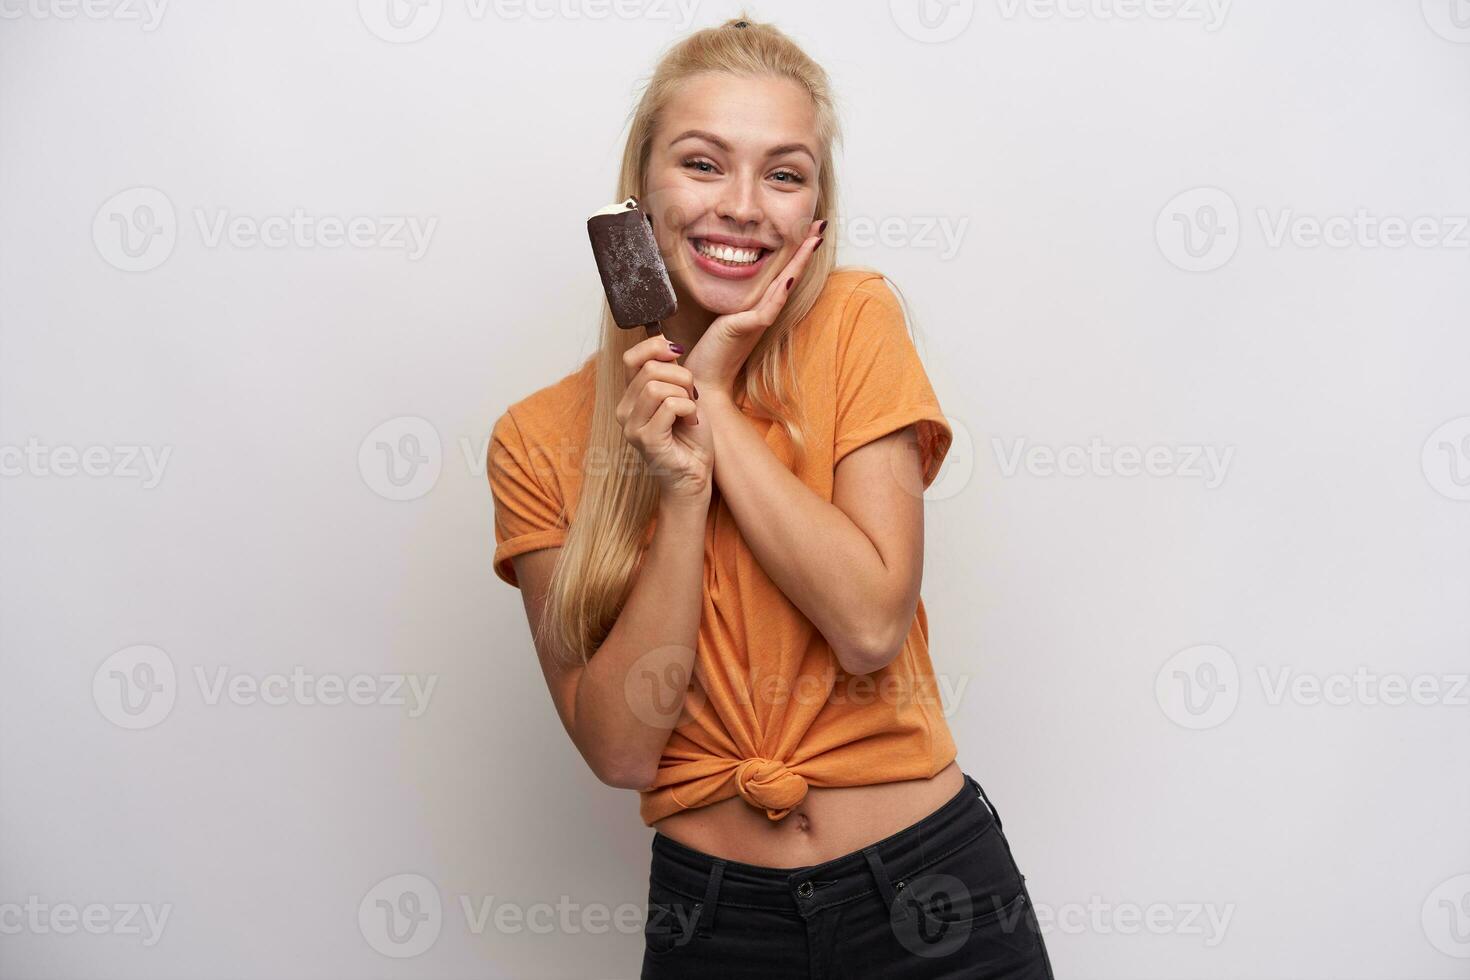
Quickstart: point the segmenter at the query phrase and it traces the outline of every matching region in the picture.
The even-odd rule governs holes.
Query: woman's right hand
[[[693,398],[693,374],[679,362],[666,337],[655,334],[629,349],[623,356],[627,387],[615,410],[626,440],[640,452],[660,485],[664,501],[677,497],[696,498],[707,495],[712,490],[714,447],[709,425],[698,422],[697,403]]]

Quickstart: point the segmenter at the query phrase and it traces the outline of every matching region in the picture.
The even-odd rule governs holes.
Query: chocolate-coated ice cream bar
[[[597,266],[614,320],[622,329],[644,325],[650,336],[661,333],[660,321],[676,312],[677,300],[653,232],[652,217],[640,208],[636,198],[630,197],[621,203],[608,206],[593,214],[587,221],[588,232]]]

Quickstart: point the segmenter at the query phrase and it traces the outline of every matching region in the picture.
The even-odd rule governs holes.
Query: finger
[[[641,367],[650,360],[667,361],[676,361],[680,355],[671,349],[669,340],[664,335],[657,335],[646,338],[623,353],[623,361],[625,368],[625,376],[630,383]]]
[[[639,384],[655,380],[678,385],[689,395],[694,395],[694,379],[692,371],[683,365],[673,362],[652,359],[644,363],[630,385],[636,390]]]
[[[680,417],[688,417],[691,425],[697,423],[696,404],[690,399],[679,396],[672,396],[664,399],[646,423],[638,430],[637,435],[646,446],[660,438],[669,435],[675,423]]]
[[[813,234],[807,237],[796,251],[780,274],[769,285],[762,303],[774,303],[778,309],[784,304],[785,299],[794,288],[795,281],[799,281],[822,239],[821,236]]]
[[[769,285],[759,301],[748,311],[731,317],[729,325],[736,329],[752,329],[758,327],[766,327],[772,324],[785,304],[796,279],[802,275],[821,239],[816,235],[805,240],[781,272]]]
[[[671,398],[687,398],[688,393],[682,386],[660,381],[650,381],[638,394],[630,417],[635,428],[645,425],[655,415],[661,404]]]
[[[645,395],[650,384],[673,384],[653,377],[650,373],[650,364],[662,363],[655,361],[646,361],[627,384],[615,408],[615,417],[626,432],[631,432],[637,427],[643,424],[656,406],[656,399],[651,401]],[[681,394],[685,394],[685,388],[670,388]]]

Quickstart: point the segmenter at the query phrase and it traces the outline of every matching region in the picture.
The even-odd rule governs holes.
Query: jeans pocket
[[[685,947],[698,940],[697,919],[702,909],[702,903],[664,886],[655,880],[651,880],[644,928],[645,948],[650,955],[663,956]]]
[[[1022,962],[1041,946],[1039,927],[1020,873],[998,826],[988,820],[982,830],[964,846],[928,865],[907,880],[895,883],[898,890],[896,914],[903,918],[895,922],[910,949],[922,945],[926,955],[948,955],[963,946],[987,962]]]

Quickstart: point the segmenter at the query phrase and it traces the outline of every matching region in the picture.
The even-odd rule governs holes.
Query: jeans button
[[[802,881],[797,888],[797,894],[803,898],[810,898],[814,890],[810,881]]]

